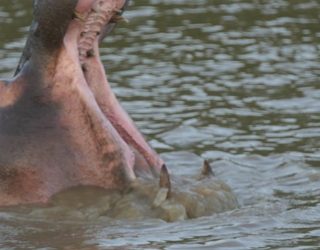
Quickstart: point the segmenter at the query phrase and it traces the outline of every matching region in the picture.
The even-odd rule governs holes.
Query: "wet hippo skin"
[[[103,187],[109,189],[123,189],[135,179],[138,173],[145,172],[159,173],[163,162],[141,135],[130,118],[120,105],[111,90],[99,57],[98,44],[120,18],[122,12],[128,1],[119,0],[37,0],[33,2],[34,12],[34,19],[30,29],[30,33],[14,78],[0,81],[0,206],[26,203],[45,202],[54,194],[69,187],[82,185]]]

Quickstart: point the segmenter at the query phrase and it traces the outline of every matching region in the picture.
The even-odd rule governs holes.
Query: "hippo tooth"
[[[170,176],[167,168],[165,164],[163,164],[163,165],[160,172],[160,179],[159,184],[160,188],[164,188],[168,189],[168,193],[167,198],[170,198],[171,190],[171,185]]]

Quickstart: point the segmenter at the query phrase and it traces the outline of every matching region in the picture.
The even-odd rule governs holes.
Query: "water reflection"
[[[126,15],[130,20],[130,25],[118,27],[102,49],[103,58],[115,91],[128,111],[155,148],[162,153],[172,171],[180,175],[194,173],[202,157],[214,162],[215,173],[233,187],[242,206],[238,210],[200,219],[169,224],[160,221],[148,220],[127,223],[123,221],[109,221],[86,223],[70,222],[35,221],[14,213],[1,213],[0,247],[33,248],[62,248],[79,249],[87,247],[102,249],[258,249],[304,249],[308,247],[315,250],[320,243],[319,189],[320,143],[320,93],[319,74],[320,42],[319,17],[320,3],[315,0],[242,1],[178,0],[136,0]],[[30,18],[30,3],[22,0],[4,0],[0,10],[3,35],[0,40],[0,75],[9,76],[16,66]]]

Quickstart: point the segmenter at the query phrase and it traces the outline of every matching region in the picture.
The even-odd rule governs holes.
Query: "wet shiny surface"
[[[169,223],[153,219],[132,221],[107,219],[99,221],[32,217],[14,210],[0,212],[0,247],[10,249],[212,249],[316,249],[320,243],[320,80],[320,30],[319,25],[320,2],[315,0],[294,0],[262,1],[234,0],[228,1],[192,0],[135,0],[126,14],[131,24],[119,26],[100,51],[115,91],[125,107],[154,147],[162,153],[171,171],[180,176],[194,174],[204,158],[209,159],[217,176],[229,184],[235,192],[241,205],[240,209],[211,216],[181,222]],[[18,0],[13,1],[3,0],[0,7],[1,34],[0,39],[0,77],[9,77],[15,69],[23,46],[31,15],[30,1]]]

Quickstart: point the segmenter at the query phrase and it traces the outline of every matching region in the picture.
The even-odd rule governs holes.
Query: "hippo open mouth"
[[[156,152],[150,147],[125,111],[120,105],[109,85],[99,54],[99,44],[115,25],[129,0],[34,0],[34,18],[26,44],[14,79],[0,82],[0,205],[47,201],[53,194],[72,186],[85,185],[99,186],[105,188],[123,188],[141,173],[159,173],[163,162]]]
[[[74,20],[71,22],[64,38],[64,44],[70,54],[78,67],[81,67],[85,81],[91,90],[100,109],[111,123],[121,137],[131,148],[135,152],[136,170],[142,170],[150,169],[159,172],[163,162],[148,145],[127,114],[121,107],[111,89],[106,77],[105,71],[100,59],[99,50],[99,44],[104,38],[114,27],[117,22],[121,19],[121,15],[124,9],[128,4],[129,0],[114,1],[106,0],[91,0],[92,4],[83,0],[78,2],[74,15]]]
[[[133,215],[143,218],[148,215],[170,221],[196,217],[237,207],[237,200],[229,187],[215,177],[208,162],[205,161],[201,174],[190,180],[172,180],[176,190],[171,190],[171,180],[167,169],[160,157],[148,144],[117,100],[110,87],[99,54],[99,44],[115,25],[129,0],[34,0],[34,18],[24,50],[14,78],[10,80],[0,81],[0,206],[55,201],[54,196],[60,192],[79,187],[100,187],[104,189],[112,189],[111,195],[104,196],[102,200],[107,202],[106,206],[102,203],[101,215],[106,214],[116,218],[129,218]],[[160,177],[159,185],[153,178],[146,178],[153,175],[144,173],[157,173]]]

